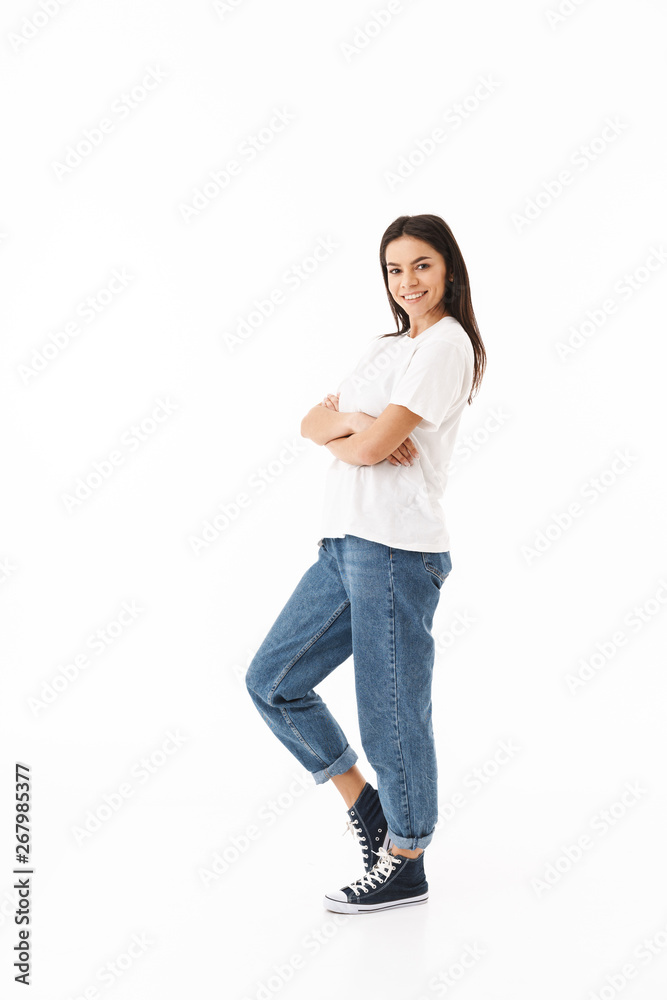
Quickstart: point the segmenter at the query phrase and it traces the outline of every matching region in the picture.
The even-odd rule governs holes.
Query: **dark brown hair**
[[[468,273],[462,254],[450,228],[442,218],[431,214],[400,216],[391,223],[382,236],[379,257],[388,298],[397,326],[397,332],[382,335],[382,337],[399,336],[407,332],[410,326],[409,316],[404,308],[397,303],[390,292],[386,264],[386,249],[389,243],[402,236],[410,236],[424,241],[441,254],[445,261],[447,272],[446,286],[442,303],[447,313],[457,319],[470,338],[474,353],[474,374],[468,404],[479,389],[486,366],[486,354],[472,306]]]

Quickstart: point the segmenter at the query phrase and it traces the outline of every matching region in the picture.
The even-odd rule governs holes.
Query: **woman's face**
[[[435,318],[440,318],[444,313],[442,302],[447,278],[445,261],[441,254],[426,242],[410,236],[403,236],[390,242],[386,249],[386,267],[389,289],[394,299],[407,313],[410,319],[431,315]]]

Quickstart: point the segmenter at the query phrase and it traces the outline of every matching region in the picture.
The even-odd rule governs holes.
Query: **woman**
[[[303,417],[301,434],[331,451],[334,458],[327,475],[319,551],[254,656],[245,678],[249,692],[261,715],[279,739],[320,784],[331,778],[348,807],[348,826],[362,848],[365,874],[324,898],[325,907],[336,912],[358,913],[426,902],[428,894],[423,855],[437,823],[437,767],[431,715],[431,691],[434,654],[432,623],[442,585],[452,569],[448,534],[441,502],[462,412],[480,386],[487,358],[472,308],[467,269],[451,230],[441,218],[429,215],[399,216],[383,234],[380,249],[381,270],[398,331],[372,339],[355,370]],[[377,776],[377,789],[367,782],[356,765],[357,755],[314,687],[352,654],[354,663],[356,696],[362,747]]]

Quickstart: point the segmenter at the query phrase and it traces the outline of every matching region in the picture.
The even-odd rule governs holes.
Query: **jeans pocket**
[[[449,552],[421,552],[424,567],[430,575],[435,585],[440,588],[451,571],[452,565]]]

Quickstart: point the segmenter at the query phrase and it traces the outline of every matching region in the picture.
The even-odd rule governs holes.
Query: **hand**
[[[416,445],[411,437],[407,437],[403,443],[390,455],[385,459],[395,466],[408,465],[412,465],[413,458],[418,458],[419,454]],[[353,421],[356,433],[365,430],[373,424],[377,418],[370,415],[362,411],[356,411],[353,416]]]
[[[319,405],[322,405],[333,410],[338,411],[339,409],[338,402],[340,393],[336,394],[328,394]]]
[[[387,461],[394,465],[407,465],[411,466],[413,463],[413,458],[418,458],[419,454],[415,442],[408,436],[403,443],[392,454],[387,457]]]

